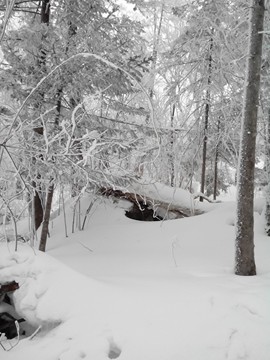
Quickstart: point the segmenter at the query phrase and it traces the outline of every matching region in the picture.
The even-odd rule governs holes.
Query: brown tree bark
[[[0,296],[1,296],[10,292],[12,292],[18,289],[19,289],[19,284],[15,281],[11,281],[13,282],[6,283],[2,285],[0,283]]]
[[[52,183],[53,184],[49,185],[46,202],[44,214],[44,219],[43,219],[41,235],[40,239],[39,250],[45,252],[46,248],[47,238],[49,230],[49,223],[51,210],[53,197],[54,189],[54,184]]]
[[[35,190],[34,191],[33,204],[34,216],[34,220],[35,230],[37,230],[41,224],[43,219],[43,206],[41,197],[41,193],[40,188],[39,190],[35,181],[34,182],[33,180],[32,185]]]
[[[243,109],[239,163],[238,178],[237,212],[236,221],[236,242],[235,265],[235,274],[240,275],[256,275],[256,269],[254,251],[254,179],[255,157],[257,126],[257,118],[259,101],[260,79],[261,67],[262,49],[264,14],[265,9],[264,4],[264,0],[250,0],[250,27],[249,46],[246,71],[246,80]]]

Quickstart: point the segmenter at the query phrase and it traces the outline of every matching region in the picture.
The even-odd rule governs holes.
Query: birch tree
[[[235,265],[235,274],[240,275],[256,275],[256,269],[254,251],[254,177],[257,124],[259,98],[262,51],[262,47],[264,15],[264,0],[250,0],[250,7],[249,34],[249,42],[248,55],[246,69],[246,78],[242,120],[241,139],[238,174],[237,216],[236,217],[236,242]]]

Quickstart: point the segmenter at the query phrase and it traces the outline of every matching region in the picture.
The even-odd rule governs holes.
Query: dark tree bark
[[[202,161],[201,182],[201,186],[200,191],[203,195],[205,188],[206,165],[207,148],[208,136],[208,134],[209,114],[210,110],[210,100],[211,96],[210,89],[211,82],[212,68],[212,57],[213,43],[213,39],[211,36],[210,43],[209,51],[208,70],[207,86],[206,95],[204,123],[204,131],[203,142]],[[202,202],[204,197],[200,197],[200,201]]]
[[[34,193],[33,204],[34,213],[35,231],[39,228],[42,222],[44,213],[42,201],[42,195],[41,190],[35,181],[33,180],[32,185],[34,189]],[[50,0],[43,0],[41,4],[41,23],[44,24],[49,25],[50,13]],[[38,59],[38,65],[44,72],[46,67],[46,52],[41,43],[40,55]],[[35,104],[37,108],[41,109],[41,102],[45,96],[43,92],[39,94],[39,103]],[[43,127],[40,127],[33,129],[37,136],[43,135]],[[40,178],[40,174],[38,174],[37,177]]]
[[[174,104],[173,104],[171,116],[171,122],[170,141],[170,152],[169,156],[170,162],[170,172],[171,170],[170,183],[171,187],[174,187],[175,185],[175,175],[174,150],[174,121],[176,105]]]
[[[267,120],[266,129],[266,175],[268,183],[267,185],[266,196],[266,200],[265,219],[265,230],[267,235],[270,236],[270,107],[268,110],[267,116],[268,116]]]
[[[33,204],[34,214],[34,218],[35,230],[37,230],[41,224],[43,219],[43,206],[41,196],[41,191],[38,191],[38,188],[35,181],[34,182],[33,180],[32,185],[35,190],[34,193]]]
[[[47,196],[45,209],[40,240],[39,250],[45,252],[46,248],[47,241],[47,237],[49,232],[49,226],[50,216],[53,198],[54,190],[53,178],[51,183],[49,186]],[[56,114],[54,123],[56,127],[58,127],[61,114],[62,102],[63,91],[63,87],[60,87],[57,92],[56,97]],[[42,5],[42,19],[49,22],[49,14],[50,16],[49,7],[49,0],[45,0]],[[68,36],[68,40],[66,48],[66,54],[68,53],[70,40],[72,36],[76,35],[77,27],[70,22],[69,21]]]
[[[218,119],[217,130],[218,139],[217,142],[215,150],[214,168],[214,182],[213,195],[213,199],[216,200],[218,188],[218,169],[219,151],[219,147],[220,139],[219,141],[220,135],[220,119]]]
[[[42,226],[41,237],[40,239],[39,250],[45,252],[46,248],[47,238],[49,230],[49,224],[51,209],[53,197],[54,189],[54,184],[50,184],[52,185],[49,185],[47,196],[45,209],[44,214],[44,218]]]
[[[41,4],[41,23],[48,24],[49,24],[50,18],[50,0],[43,0]]]
[[[0,296],[1,296],[10,292],[12,292],[18,289],[19,289],[19,284],[15,281],[14,281],[1,285],[0,283]]]
[[[265,9],[264,4],[264,0],[250,0],[250,25],[249,48],[246,72],[246,80],[243,110],[239,163],[238,184],[237,209],[236,226],[236,243],[235,266],[235,274],[240,275],[256,275],[256,269],[254,253],[254,180],[255,157],[257,126],[257,117],[259,101],[260,79],[261,67],[263,31],[264,13]]]

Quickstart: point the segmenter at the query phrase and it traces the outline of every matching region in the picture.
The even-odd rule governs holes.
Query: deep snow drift
[[[84,358],[94,360],[113,358],[128,360],[223,360],[250,359],[269,360],[270,348],[269,336],[270,330],[270,264],[269,260],[270,246],[269,238],[264,235],[262,216],[256,213],[255,248],[258,275],[254,277],[241,277],[233,275],[234,253],[234,203],[204,204],[204,210],[210,210],[202,215],[183,219],[160,222],[140,222],[126,218],[124,214],[127,204],[122,201],[115,203],[111,200],[96,201],[89,216],[85,230],[70,234],[72,209],[67,210],[69,233],[65,238],[63,215],[53,220],[47,254],[41,254],[22,243],[18,253],[13,252],[13,243],[0,245],[0,282],[14,280],[19,282],[21,288],[14,293],[15,309],[36,328],[41,327],[39,332],[31,339],[25,337],[10,352],[4,352],[0,347],[0,358],[16,360],[36,359],[43,360],[75,360]],[[175,193],[174,201],[189,201],[187,194]],[[90,199],[83,199],[82,214],[89,204]],[[161,198],[170,196],[169,192],[160,189]]]

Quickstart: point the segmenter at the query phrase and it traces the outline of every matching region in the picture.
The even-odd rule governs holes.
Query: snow
[[[270,264],[269,260],[270,240],[264,235],[262,209],[257,205],[255,216],[255,250],[258,275],[253,277],[241,277],[233,275],[234,257],[234,226],[235,202],[204,204],[204,210],[210,210],[201,215],[182,219],[159,222],[142,222],[129,219],[123,215],[128,205],[123,201],[116,203],[109,199],[95,202],[88,219],[86,229],[71,234],[72,208],[67,209],[68,227],[68,238],[64,234],[63,214],[53,220],[47,253],[43,254],[21,242],[18,253],[14,253],[12,243],[0,245],[0,282],[15,280],[21,285],[14,293],[15,310],[36,328],[41,327],[39,332],[31,339],[27,338],[21,339],[18,345],[8,352],[0,349],[0,358],[7,360],[37,359],[42,360],[68,360],[87,359],[100,360],[117,357],[122,360],[177,360],[223,360],[249,359],[269,360],[270,348],[269,336],[270,324]],[[170,189],[156,185],[160,197],[165,200],[181,202],[186,205],[190,200],[190,195],[182,191],[175,192],[172,200]],[[86,196],[81,205],[83,215],[90,201]],[[149,195],[154,186],[150,186],[144,195]]]
[[[142,195],[148,196],[156,200],[168,202],[173,205],[177,205],[181,204],[181,205],[189,208],[194,206],[193,199],[192,195],[188,192],[182,189],[178,188],[172,188],[160,183],[150,183],[148,184],[133,184],[132,187],[133,189]]]

